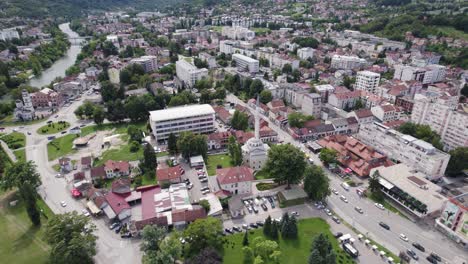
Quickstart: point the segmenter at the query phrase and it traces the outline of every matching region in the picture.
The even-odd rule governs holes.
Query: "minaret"
[[[255,138],[258,140],[260,140],[260,135],[259,130],[260,130],[259,113],[259,95],[257,95],[256,106],[254,115],[255,123],[255,128],[254,126],[255,132]]]

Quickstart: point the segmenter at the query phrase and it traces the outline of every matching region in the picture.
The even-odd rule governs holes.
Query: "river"
[[[33,78],[29,81],[29,85],[40,88],[44,86],[48,85],[57,77],[65,77],[65,72],[68,68],[74,64],[78,55],[81,51],[82,46],[78,45],[71,45],[66,54],[62,58],[58,60],[49,68],[43,71],[40,75]],[[66,34],[67,34],[69,38],[80,37],[77,33],[71,30],[68,23],[64,23],[59,25],[60,30]]]

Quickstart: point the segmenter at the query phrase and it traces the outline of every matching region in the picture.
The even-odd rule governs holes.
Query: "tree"
[[[272,228],[272,220],[270,216],[268,216],[265,221],[263,229],[263,233],[266,237],[270,237],[271,236]]]
[[[78,118],[82,118],[84,114],[84,110],[83,106],[79,106],[74,112],[74,113]]]
[[[177,144],[177,140],[176,136],[172,133],[170,133],[168,139],[168,150],[169,154],[174,155],[176,155],[178,152]]]
[[[289,74],[292,72],[292,68],[291,64],[285,64],[282,69],[282,73]]]
[[[210,210],[210,203],[206,200],[200,200],[199,205],[204,208],[206,213],[207,213],[207,215]]]
[[[99,125],[102,124],[105,118],[105,114],[104,110],[102,106],[95,106],[93,112],[93,119],[95,123]]]
[[[129,148],[130,152],[134,152],[133,153],[137,152],[140,148],[140,143],[136,141],[131,141],[129,144],[130,147]]]
[[[296,184],[300,182],[303,176],[304,172],[306,166],[305,155],[301,150],[294,146],[289,144],[284,144],[282,145],[276,145],[272,146],[268,152],[268,158],[265,169],[270,175],[274,178],[275,182],[281,183],[286,182],[288,190],[290,188],[290,184]]]
[[[231,125],[234,129],[239,130],[246,130],[248,127],[248,115],[237,110],[235,110],[231,120]]]
[[[160,248],[156,256],[156,261],[152,262],[148,262],[150,263],[163,264],[172,263],[176,263],[176,259],[177,260],[181,257],[182,253],[182,245],[179,239],[176,235],[172,235],[167,238],[161,241],[159,246]]]
[[[329,180],[323,171],[322,168],[314,165],[310,166],[307,166],[305,170],[304,177],[304,190],[307,194],[309,198],[315,201],[321,201],[325,199],[330,193],[329,186]]]
[[[242,250],[244,254],[244,258],[243,263],[246,264],[253,264],[254,262],[255,257],[253,251],[250,247],[246,246],[245,245],[242,249]]]
[[[103,52],[105,57],[107,57],[111,55],[118,55],[118,50],[115,45],[111,42],[110,41],[106,41],[103,43],[102,50]]]
[[[298,237],[298,233],[297,220],[295,216],[291,216],[289,222],[288,238],[292,238],[296,239]]]
[[[260,79],[256,79],[252,81],[249,87],[249,97],[255,97],[255,96],[260,94],[262,91],[264,87],[263,84]]]
[[[278,224],[276,222],[272,222],[271,230],[270,234],[270,238],[271,238],[275,240],[279,239],[278,238]]]
[[[459,147],[457,148],[452,150],[448,153],[451,155],[447,168],[447,171],[446,171],[449,176],[456,176],[460,174],[465,170],[468,169],[468,147]]]
[[[37,206],[36,199],[37,201],[37,194],[35,188],[32,187],[30,183],[26,182],[26,184],[25,182],[20,190],[20,194],[25,204],[27,213],[31,221],[35,226],[39,226],[41,222],[40,212]]]
[[[252,240],[252,248],[254,253],[257,257],[260,256],[263,261],[269,262],[273,259],[272,258],[273,253],[278,252],[279,252],[279,247],[277,243],[277,242],[270,240],[266,240],[262,237],[257,237]],[[278,255],[277,253],[274,255]]]
[[[140,166],[145,173],[148,172],[153,172],[156,170],[157,164],[157,159],[156,154],[153,147],[152,148],[151,144],[146,144],[143,151],[143,161],[141,166],[140,164]]]
[[[205,104],[209,104],[211,101],[212,96],[210,91],[207,89],[205,89],[201,91],[200,96],[200,103]]]
[[[143,131],[139,128],[134,125],[131,125],[127,127],[127,133],[129,136],[129,141],[134,141],[141,142],[141,141],[143,138]]]
[[[179,137],[177,141],[177,148],[180,152],[184,158],[188,160],[191,156],[202,155],[204,159],[206,159],[208,150],[207,141],[207,137],[204,135],[196,135],[189,131],[180,133]]]
[[[191,223],[188,227],[184,232],[184,237],[190,237],[191,241],[186,244],[187,252],[189,256],[193,256],[204,249],[212,248],[218,251],[222,250],[223,246],[222,231],[222,225],[220,220],[212,217],[208,217],[204,219],[198,219]]]
[[[247,229],[244,234],[242,245],[244,246],[248,246],[249,244],[248,233]]]
[[[142,233],[142,242],[139,249],[145,253],[145,257],[148,256],[147,258],[153,259],[160,249],[160,244],[166,236],[168,230],[164,227],[159,227],[155,225],[147,225],[143,228]]]
[[[272,93],[268,90],[262,90],[260,94],[260,102],[264,104],[266,104],[272,100]]]
[[[217,250],[211,247],[210,247],[202,249],[197,255],[196,255],[192,258],[190,260],[186,261],[186,264],[201,264],[199,263],[208,264],[221,264],[222,262],[222,257],[218,252]]]
[[[41,183],[40,175],[37,171],[36,166],[33,161],[18,161],[7,168],[0,182],[0,188],[4,190],[8,190],[14,188],[21,189],[25,184],[29,184],[34,189],[38,187]]]
[[[229,138],[228,149],[229,154],[231,158],[231,161],[232,165],[236,166],[240,166],[242,163],[242,153],[241,146],[240,144],[236,142],[235,138],[231,135]]]
[[[297,238],[298,231],[296,218],[293,216],[289,216],[287,212],[283,214],[282,220],[280,224],[281,234],[283,239],[293,239]]]
[[[336,163],[337,159],[338,152],[336,150],[327,148],[323,148],[320,152],[319,157],[320,160],[326,165],[333,163]]]
[[[327,236],[322,233],[318,234],[320,235],[315,236],[312,242],[311,253],[309,257],[308,262],[310,264],[335,264],[336,262],[336,254],[333,250],[333,249],[332,245]]]
[[[75,212],[56,215],[48,221],[45,231],[45,239],[51,246],[50,259],[50,263],[55,263],[59,264],[64,263],[75,264],[90,263],[88,264],[94,263],[93,257],[96,253],[96,241],[97,237],[93,234],[96,229],[96,225],[92,224],[89,218],[74,211]]]
[[[288,123],[290,127],[293,127],[300,128],[304,127],[305,122],[315,119],[314,116],[310,115],[304,115],[303,113],[299,112],[294,112],[288,115]]]

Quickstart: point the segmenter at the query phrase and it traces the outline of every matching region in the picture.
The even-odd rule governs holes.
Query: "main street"
[[[29,132],[32,134],[26,136],[26,159],[34,161],[41,176],[42,184],[39,188],[38,192],[52,211],[56,214],[75,211],[79,213],[85,208],[81,201],[73,199],[67,187],[66,178],[55,178],[56,173],[49,164],[47,152],[47,136],[36,134],[38,128],[46,124],[46,121],[34,125],[26,126],[18,131],[25,133]],[[141,254],[139,248],[139,244],[138,240],[124,239],[108,229],[106,221],[102,218],[91,221],[97,226],[97,254],[95,257],[96,263],[141,263]],[[83,94],[82,98],[74,102],[69,106],[63,108],[48,119],[52,121],[65,121],[70,123],[70,127],[76,127],[87,122],[78,120],[74,114],[77,107],[80,106],[86,97]],[[61,201],[65,201],[67,206],[63,208],[60,204]],[[55,136],[62,136],[58,132]]]
[[[364,235],[368,235],[372,239],[396,254],[407,249],[413,249],[420,257],[419,263],[429,263],[424,257],[431,252],[435,252],[441,256],[445,263],[464,263],[467,258],[467,252],[460,248],[452,241],[438,231],[434,230],[434,226],[409,221],[401,216],[385,210],[378,209],[373,202],[367,199],[358,197],[354,187],[347,192],[341,186],[341,179],[324,168],[330,180],[330,187],[336,189],[341,195],[345,195],[350,203],[345,203],[339,199],[338,195],[331,194],[327,201],[330,208],[334,211],[347,222],[352,225]],[[260,117],[268,122],[269,126],[278,133],[279,138],[286,143],[290,143],[301,149],[308,155],[313,158],[315,165],[323,166],[320,161],[317,155],[311,152],[301,143],[295,140],[287,133],[266,117],[260,114]],[[248,108],[253,113],[255,110],[230,93],[227,97],[227,101],[238,104]],[[423,253],[411,246],[411,242],[418,242],[426,248],[426,253]],[[391,229],[388,231],[379,226],[380,220],[389,225]],[[405,242],[398,237],[401,232],[409,238],[409,242]],[[362,208],[364,212],[362,215],[355,211],[354,206]]]

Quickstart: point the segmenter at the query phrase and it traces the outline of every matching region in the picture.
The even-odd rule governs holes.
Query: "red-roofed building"
[[[87,169],[91,168],[92,160],[93,159],[89,156],[85,157],[82,157],[81,159],[81,163],[82,169]]]
[[[110,192],[104,196],[109,206],[105,206],[103,210],[110,220],[111,219],[118,218],[119,220],[123,220],[131,216],[131,208],[130,206],[125,199],[127,195],[120,195],[116,193],[112,192]]]
[[[225,124],[229,124],[231,120],[232,116],[224,107],[220,106],[216,107],[213,107],[213,108],[215,111],[215,116]]]
[[[90,171],[90,173],[92,180],[103,179],[106,177],[106,172],[104,166],[99,166],[97,167],[92,167]]]
[[[178,183],[182,182],[182,177],[181,177],[185,172],[183,168],[179,165],[162,169],[158,169],[156,172],[157,179],[159,184],[162,185],[173,183]]]
[[[381,105],[370,108],[373,114],[378,120],[382,122],[386,122],[398,120],[400,119],[402,112],[399,108],[394,106],[395,105],[386,104],[388,105]]]
[[[77,182],[81,181],[85,179],[85,173],[83,172],[78,172],[73,175],[73,179],[76,183]]]
[[[130,166],[129,162],[125,161],[117,161],[109,160],[105,162],[104,168],[106,173],[106,177],[108,178],[112,178],[117,177],[126,176],[130,175]]]
[[[285,107],[285,105],[283,101],[284,100],[278,99],[274,99],[276,100],[273,100],[266,105],[270,108],[268,109],[273,109],[283,107]]]
[[[329,104],[336,107],[340,109],[353,108],[356,102],[360,97],[361,95],[361,91],[359,90],[355,90],[357,91],[352,91],[340,93],[334,93],[329,96],[328,101]]]
[[[228,142],[228,140],[231,135],[231,133],[229,132],[216,132],[208,135],[208,141],[207,139],[208,149],[213,150],[219,149],[223,149],[227,148]]]
[[[119,194],[127,194],[131,192],[131,180],[128,178],[119,178],[121,179],[114,180],[112,183],[111,188],[112,192]]]
[[[244,166],[237,166],[239,167],[225,168],[216,170],[217,180],[219,185],[222,190],[228,191],[233,194],[247,194],[251,193],[252,183],[254,179],[253,172],[254,172],[251,168]]]

